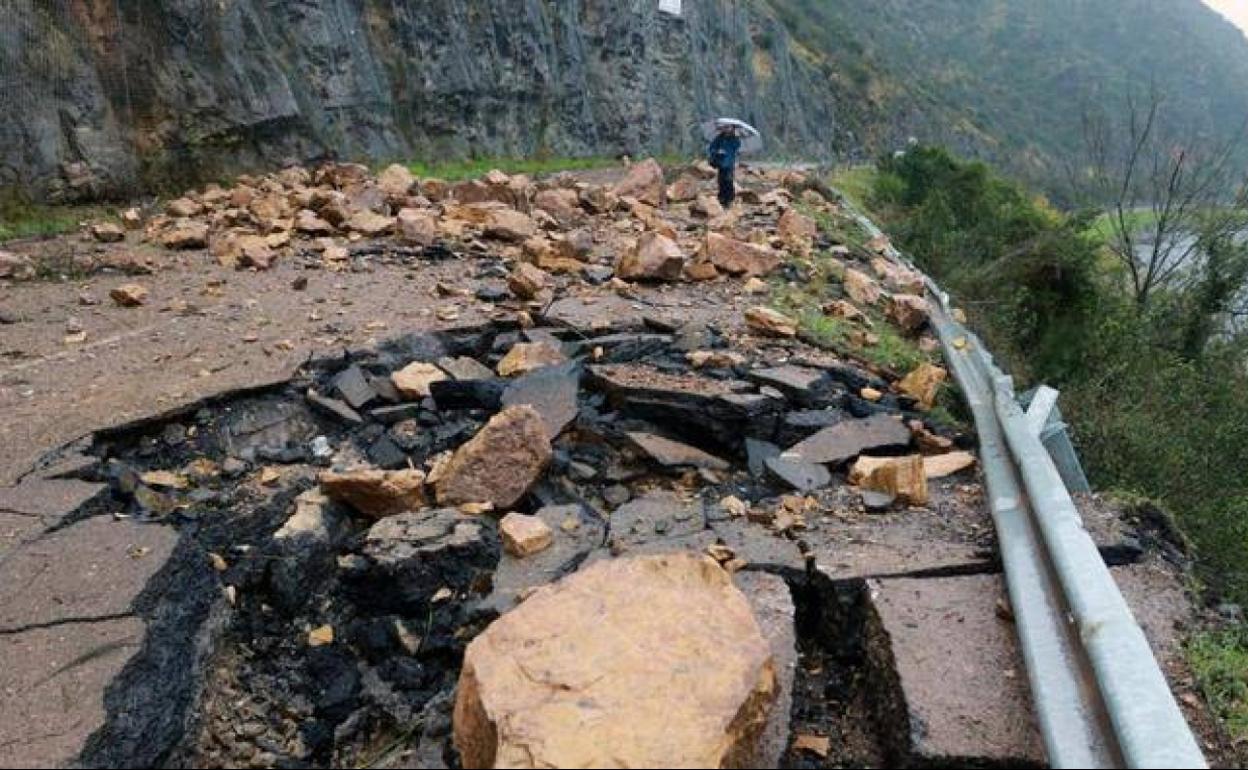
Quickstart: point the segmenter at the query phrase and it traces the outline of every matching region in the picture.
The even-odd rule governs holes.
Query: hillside
[[[763,129],[773,156],[853,161],[889,150],[913,136],[993,160],[1033,180],[1046,181],[1077,136],[1084,103],[1116,107],[1123,87],[1157,81],[1170,96],[1172,113],[1211,133],[1233,131],[1248,111],[1248,39],[1198,0],[701,0],[673,17],[648,0],[511,0],[499,4],[464,0],[279,0],[115,2],[111,0],[11,0],[0,38],[0,185],[29,198],[65,201],[165,189],[292,161],[332,157],[378,162],[401,159],[691,153],[701,144],[696,125],[712,113],[736,113]]]
[[[924,141],[942,144],[1001,163],[1015,173],[1043,183],[1050,180],[1066,150],[1081,141],[1081,117],[1086,107],[1119,108],[1127,87],[1145,91],[1154,81],[1166,99],[1166,112],[1184,130],[1222,136],[1242,129],[1248,109],[1248,38],[1198,0],[998,0],[764,0],[846,95],[858,95],[857,109],[842,109],[842,117],[870,149],[903,128]]]

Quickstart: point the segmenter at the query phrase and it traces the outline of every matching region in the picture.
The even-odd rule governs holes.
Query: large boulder
[[[732,275],[763,276],[778,268],[782,261],[780,254],[769,248],[741,241],[713,232],[708,232],[705,244],[705,255],[717,268]]]
[[[616,185],[613,192],[621,198],[630,197],[651,206],[662,206],[666,200],[666,190],[664,185],[663,170],[657,161],[651,157],[632,166],[623,180]]]
[[[778,689],[773,655],[747,600],[715,561],[689,553],[603,561],[541,590],[495,622],[469,645],[461,673],[454,712],[454,740],[465,768],[610,767],[757,767],[761,738]]]
[[[680,248],[674,241],[658,233],[650,232],[642,235],[634,248],[621,256],[616,267],[616,275],[625,280],[660,281],[677,281],[681,279],[685,261],[685,257]]]
[[[438,503],[444,505],[457,505],[467,503],[492,503],[496,510],[505,510],[515,505],[543,473],[553,456],[549,439],[540,414],[530,406],[520,405],[505,408],[491,419],[472,439],[459,447],[446,465],[438,474],[435,487]]]

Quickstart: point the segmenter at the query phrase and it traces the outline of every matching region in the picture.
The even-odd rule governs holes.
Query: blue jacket
[[[713,139],[708,148],[708,160],[711,166],[718,169],[735,167],[741,146],[741,139],[735,135],[720,133]]]

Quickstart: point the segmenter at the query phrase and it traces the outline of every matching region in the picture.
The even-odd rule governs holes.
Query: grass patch
[[[116,217],[115,208],[104,206],[52,206],[10,202],[2,202],[0,206],[0,243],[19,239],[48,237],[76,231],[84,220]]]
[[[1214,713],[1221,721],[1233,742],[1239,745],[1248,740],[1248,631],[1241,629],[1197,634],[1187,645],[1187,657],[1204,695]]]
[[[864,211],[868,209],[868,205],[875,184],[877,173],[876,168],[872,165],[862,165],[838,169],[832,173],[829,180],[831,185],[845,196],[847,200],[857,208]]]
[[[448,181],[461,181],[479,177],[496,168],[508,174],[542,175],[568,171],[581,171],[621,167],[620,158],[599,156],[595,157],[532,157],[528,158],[500,157],[429,162],[417,161],[406,164],[412,173],[421,178],[436,178]],[[688,158],[673,156],[657,158],[664,165],[684,163]]]

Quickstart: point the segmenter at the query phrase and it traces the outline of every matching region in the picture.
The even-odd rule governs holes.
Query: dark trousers
[[[718,168],[718,201],[725,209],[730,208],[734,201],[735,197],[735,167],[732,166]]]

